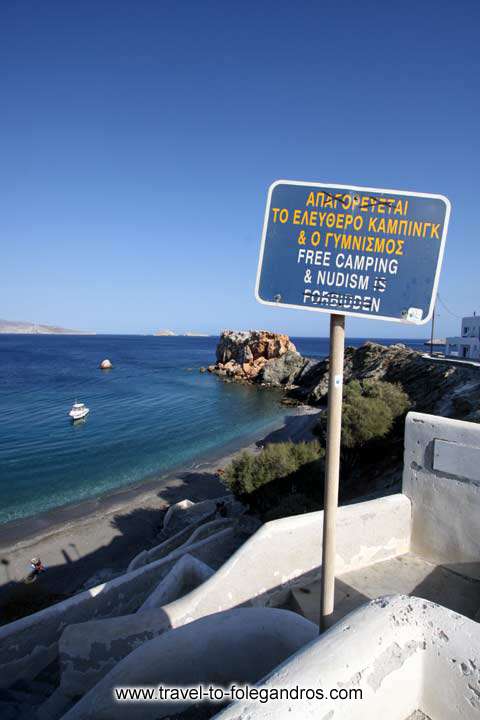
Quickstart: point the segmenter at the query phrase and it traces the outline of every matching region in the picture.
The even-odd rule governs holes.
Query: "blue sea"
[[[222,382],[216,376],[199,373],[199,367],[214,363],[217,338],[130,336],[59,336],[0,335],[0,523],[37,514],[47,510],[97,496],[195,463],[222,450],[224,446],[250,441],[280,422],[288,411],[279,404],[280,394],[275,391]],[[328,354],[328,338],[292,338],[303,355],[320,358]],[[92,410],[85,420],[72,424],[66,415],[75,400],[84,402]],[[98,370],[99,362],[108,356],[115,367],[109,371]],[[422,341],[403,341],[414,347],[422,347]],[[358,346],[364,339],[354,339],[348,343]]]

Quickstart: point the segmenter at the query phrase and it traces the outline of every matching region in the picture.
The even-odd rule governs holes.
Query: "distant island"
[[[171,337],[175,336],[175,337],[179,336],[188,337],[210,337],[209,333],[204,333],[192,331],[188,331],[184,333],[178,333],[173,331],[169,329],[163,329],[155,332],[154,335],[157,336],[167,336]]]
[[[93,335],[96,333],[93,332],[77,330],[60,327],[21,321],[11,321],[0,319],[0,334],[53,334],[76,335]]]

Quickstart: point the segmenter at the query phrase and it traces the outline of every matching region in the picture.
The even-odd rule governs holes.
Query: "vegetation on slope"
[[[286,442],[268,445],[258,454],[243,452],[225,470],[224,481],[228,488],[242,501],[248,503],[252,511],[258,513],[266,520],[319,509],[323,506],[323,489],[326,430],[326,415],[323,414],[315,431],[319,441],[298,443]],[[403,419],[411,404],[409,398],[400,385],[381,381],[366,380],[362,381],[352,380],[344,387],[342,425],[342,472],[341,495],[345,498],[366,493],[374,489],[365,484],[365,477],[360,480],[363,470],[372,464],[372,460],[395,456],[400,451],[399,440],[403,431]],[[374,477],[374,473],[363,472],[364,476]]]
[[[279,501],[300,494],[315,498],[314,484],[319,485],[318,480],[323,474],[323,462],[324,450],[318,441],[300,443],[286,442],[270,444],[257,454],[244,451],[225,469],[223,480],[227,486],[240,500],[249,504],[252,510],[264,515],[278,505]],[[317,502],[322,499],[318,495]],[[291,512],[286,514],[296,514]]]

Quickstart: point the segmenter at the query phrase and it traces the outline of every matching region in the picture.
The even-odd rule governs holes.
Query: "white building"
[[[457,337],[448,337],[446,340],[446,347],[445,354],[448,356],[473,359],[480,359],[480,316],[474,315],[462,318],[461,336]]]

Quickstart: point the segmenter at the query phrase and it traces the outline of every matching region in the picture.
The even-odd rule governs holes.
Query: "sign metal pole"
[[[336,517],[338,505],[341,436],[343,377],[345,335],[345,319],[344,315],[330,314],[330,349],[327,426],[325,482],[324,493],[323,543],[322,564],[320,624],[320,633],[330,626],[332,620],[334,607],[336,539]]]
[[[330,356],[324,501],[323,548],[319,632],[332,625],[334,613],[336,538],[336,517],[338,508],[345,330],[345,315],[421,326],[430,320],[439,280],[451,208],[450,201],[443,195],[358,186],[283,180],[276,180],[269,188],[263,226],[254,297],[261,303],[270,306],[330,313]],[[433,353],[434,325],[432,320],[431,354]]]
[[[435,314],[435,306],[434,306],[432,314],[431,329],[430,350],[430,356],[433,357],[433,348],[434,334]]]

